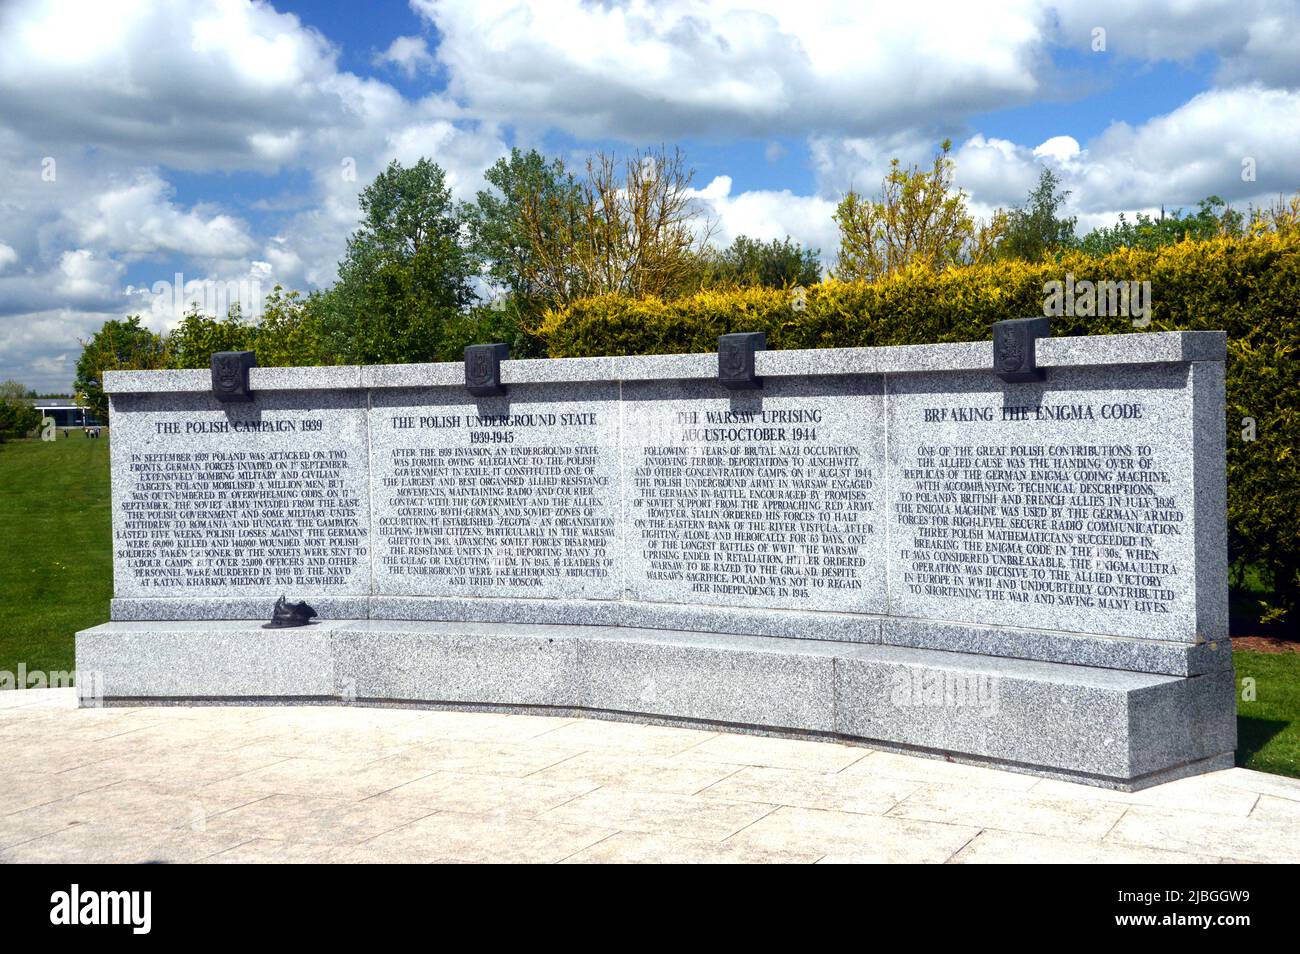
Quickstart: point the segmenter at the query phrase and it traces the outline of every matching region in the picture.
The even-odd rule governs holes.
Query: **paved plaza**
[[[1130,794],[838,744],[574,718],[402,709],[319,707],[172,707],[77,709],[72,690],[0,692],[0,751],[6,780],[0,791],[0,862],[848,862],[1285,862],[1300,859],[1300,781],[1235,768]]]

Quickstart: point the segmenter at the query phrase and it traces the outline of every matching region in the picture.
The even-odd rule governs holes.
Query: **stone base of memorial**
[[[106,703],[314,703],[433,706],[574,714],[835,739],[1125,789],[1232,764],[1235,736],[1234,678],[1226,617],[1223,334],[1202,332],[1037,340],[1036,358],[1046,380],[1007,383],[994,373],[990,343],[756,353],[760,389],[733,391],[719,385],[717,354],[502,362],[503,395],[471,396],[462,364],[251,370],[252,402],[227,404],[213,398],[208,372],[111,372],[115,587],[111,622],[77,634],[77,670],[98,673]],[[309,602],[321,619],[302,628],[263,629],[278,596]]]

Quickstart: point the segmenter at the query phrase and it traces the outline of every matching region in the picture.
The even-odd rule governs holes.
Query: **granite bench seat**
[[[109,622],[77,634],[77,655],[81,668],[100,674],[105,703],[311,703],[432,706],[552,712],[850,740],[881,748],[926,754],[1129,790],[1231,763],[1235,739],[1232,669],[1184,677],[875,644],[603,626],[335,619],[299,629],[267,630],[254,621]]]

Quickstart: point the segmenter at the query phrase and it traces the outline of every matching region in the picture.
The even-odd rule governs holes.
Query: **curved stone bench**
[[[322,622],[302,629],[264,630],[257,622],[201,621],[110,623],[77,634],[78,667],[100,673],[111,704],[168,703],[328,703],[344,705],[424,705],[583,715],[847,740],[870,746],[1002,767],[1130,791],[1189,773],[1231,766],[1235,737],[1232,669],[1222,667],[1191,678],[874,644],[597,626],[363,620]]]

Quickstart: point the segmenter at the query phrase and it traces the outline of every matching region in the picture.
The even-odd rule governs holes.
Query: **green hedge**
[[[1053,333],[1060,336],[1202,329],[1225,330],[1228,336],[1227,407],[1230,548],[1235,567],[1262,566],[1274,592],[1264,619],[1300,623],[1300,366],[1300,233],[1182,243],[1152,250],[1122,250],[1099,258],[1077,253],[1038,263],[1010,261],[943,271],[911,270],[873,284],[826,281],[801,293],[758,288],[705,292],[672,301],[606,296],[583,300],[547,314],[540,331],[551,357],[714,351],[719,334],[738,331],[764,331],[773,349],[896,345],[989,339],[995,320],[1043,314],[1046,282],[1065,280],[1151,282],[1150,325],[1136,329],[1130,316],[1054,316]],[[1253,419],[1255,438],[1249,441],[1244,418]]]

